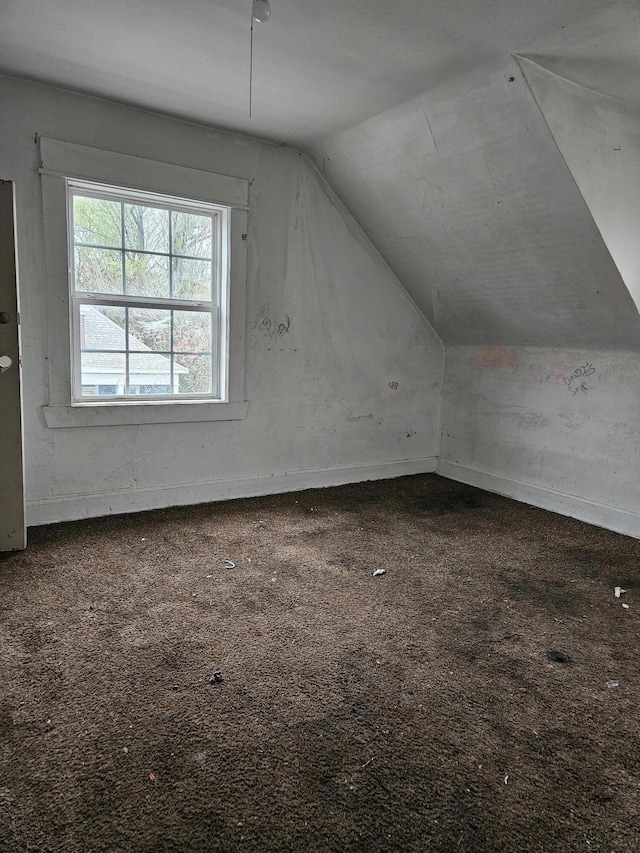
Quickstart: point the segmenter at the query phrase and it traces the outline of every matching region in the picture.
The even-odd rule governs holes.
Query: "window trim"
[[[50,428],[62,427],[241,419],[246,415],[248,404],[245,400],[246,261],[246,239],[249,184],[247,180],[41,137],[40,143],[44,225],[44,240],[47,307],[47,350],[49,381],[49,404],[43,407],[45,420]],[[142,401],[137,399],[100,402],[84,401],[75,404],[72,399],[71,316],[72,303],[69,284],[69,235],[67,219],[67,180],[86,181],[208,203],[229,208],[228,251],[230,284],[227,317],[227,399],[174,399]]]
[[[71,306],[71,354],[72,406],[112,402],[128,405],[150,400],[169,402],[178,400],[227,401],[228,365],[226,355],[228,351],[227,322],[230,286],[228,256],[229,246],[228,233],[229,207],[221,205],[143,192],[73,179],[67,179],[67,214],[69,241],[69,282]],[[124,277],[122,293],[85,292],[77,289],[75,259],[76,242],[74,212],[74,198],[93,198],[115,201],[122,206],[127,203],[138,203],[161,210],[194,213],[207,217],[211,220],[212,256],[209,260],[212,273],[212,289],[209,300],[198,300],[170,297],[135,296],[127,294]],[[211,361],[213,389],[208,393],[179,394],[169,393],[139,397],[132,394],[112,395],[107,399],[93,400],[82,394],[80,330],[82,305],[111,305],[120,307],[143,308],[159,308],[171,311],[184,309],[208,315],[211,319],[212,345]],[[123,277],[128,251],[122,234],[122,246],[104,247],[120,253]],[[145,254],[164,255],[172,264],[173,250],[170,245],[167,252],[148,252]],[[162,353],[172,361],[173,353]]]

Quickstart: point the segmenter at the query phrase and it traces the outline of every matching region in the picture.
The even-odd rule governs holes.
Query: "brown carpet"
[[[428,475],[271,497],[34,528],[27,552],[0,557],[1,656],[0,745],[0,851],[361,851],[527,851],[640,851],[639,630],[640,542]],[[568,654],[567,663],[550,661],[551,650]],[[616,584],[628,590],[616,599]]]

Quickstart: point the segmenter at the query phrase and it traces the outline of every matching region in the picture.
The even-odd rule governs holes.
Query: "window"
[[[73,400],[80,401],[87,397],[120,401],[133,397],[149,399],[219,399],[225,397],[226,316],[228,301],[227,251],[228,208],[79,181],[67,181],[70,240],[70,287],[71,291]]]
[[[247,219],[250,184],[247,179],[41,137],[40,146],[46,280],[49,397],[42,409],[48,428],[229,420],[244,419],[249,406],[244,396]]]

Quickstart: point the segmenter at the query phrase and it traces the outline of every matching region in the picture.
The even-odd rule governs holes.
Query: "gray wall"
[[[80,96],[6,79],[3,84],[2,177],[17,180],[25,344],[28,498],[31,521],[268,491],[431,469],[439,455],[439,472],[634,535],[640,535],[638,468],[640,318],[634,301],[605,240],[607,228],[599,223],[603,185],[592,169],[612,162],[597,156],[588,162],[591,181],[579,186],[586,145],[571,148],[559,131],[556,141],[517,63],[509,57],[501,72],[471,86],[456,81],[317,143],[310,154],[399,279],[395,279],[327,187],[297,153]],[[253,181],[249,242],[247,384],[250,413],[243,422],[85,430],[46,430],[39,411],[46,397],[41,219],[35,133],[248,178]],[[624,131],[625,163],[639,162],[633,111],[596,108],[581,108],[571,133],[590,130],[604,147]],[[251,337],[251,324],[264,305],[292,317],[292,333],[277,347]],[[626,193],[623,214],[612,196],[607,222],[629,222],[632,193]],[[442,344],[447,346],[440,444],[438,435]],[[566,88],[548,88],[545,95],[557,118]]]
[[[451,86],[423,95],[362,124],[322,140],[312,151],[315,160],[434,326],[446,345],[442,439],[438,472],[633,535],[640,535],[640,505],[638,443],[640,424],[640,318],[629,288],[635,288],[638,239],[627,236],[639,218],[640,128],[636,112],[605,99],[578,97],[575,117],[562,109],[570,83],[545,75],[545,97],[566,136],[580,141],[564,158],[515,58],[506,60],[503,72],[472,87]],[[627,285],[602,235],[611,239],[629,280]],[[588,175],[583,192],[573,176]],[[575,376],[584,365],[593,365],[586,377]]]
[[[77,517],[389,476],[434,469],[438,447],[443,345],[362,233],[304,157],[295,152],[56,89],[0,77],[0,112],[3,124],[0,146],[0,177],[16,182],[24,370],[27,509],[30,524]],[[248,237],[246,389],[248,414],[242,421],[47,429],[41,408],[47,404],[46,290],[44,274],[42,205],[35,134],[243,178],[252,181]],[[265,307],[276,317],[291,316],[290,333],[270,340],[255,324]],[[53,331],[66,336],[66,327]]]
[[[640,536],[640,357],[637,353],[553,348],[456,346],[447,348],[444,390],[443,430],[438,471],[446,476],[634,536]]]

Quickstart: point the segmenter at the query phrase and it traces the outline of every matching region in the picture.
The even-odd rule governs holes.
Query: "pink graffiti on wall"
[[[529,369],[536,377],[539,383],[545,382],[556,385],[561,384],[564,378],[564,374],[561,368],[544,362],[534,362],[529,365]]]
[[[518,369],[521,361],[521,354],[516,351],[509,352],[506,347],[499,345],[493,345],[485,348],[484,350],[476,352],[472,358],[477,361],[484,367],[490,368],[509,367]]]
[[[529,365],[529,369],[540,383],[545,382],[556,386],[567,387],[573,396],[581,392],[585,394],[590,390],[585,379],[596,374],[596,368],[591,362],[587,361],[569,373],[565,373],[566,367],[543,362],[534,362]]]

